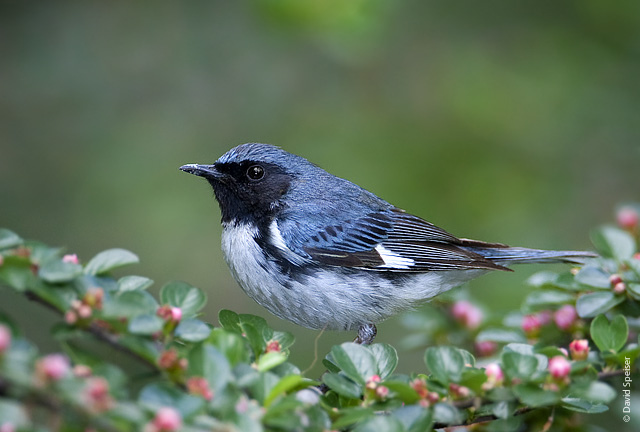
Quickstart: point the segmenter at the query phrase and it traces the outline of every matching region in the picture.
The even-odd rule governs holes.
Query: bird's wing
[[[507,269],[465,247],[505,247],[501,245],[460,239],[424,220],[398,209],[391,209],[372,213],[363,217],[345,221],[338,225],[329,225],[306,237],[301,246],[302,252],[316,262],[329,265],[387,271],[419,272],[464,269]]]

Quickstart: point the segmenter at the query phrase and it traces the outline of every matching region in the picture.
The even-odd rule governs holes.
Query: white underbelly
[[[222,230],[222,250],[233,275],[247,295],[278,317],[308,328],[335,330],[353,330],[364,324],[377,323],[391,316],[413,307],[484,272],[477,270],[462,272],[403,273],[402,280],[382,277],[382,273],[378,271],[326,266],[315,268],[298,277],[291,277],[282,273],[274,259],[267,259],[255,240],[258,231],[246,225],[229,225]]]

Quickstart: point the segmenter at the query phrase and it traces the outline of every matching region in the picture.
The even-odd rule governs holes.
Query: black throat
[[[281,199],[289,189],[292,177],[276,164],[252,161],[244,161],[240,163],[215,163],[216,170],[223,174],[223,177],[206,177],[213,189],[221,210],[222,223],[251,223],[260,227],[267,225],[283,207]],[[253,180],[246,176],[249,168],[258,164],[266,171],[263,179]]]

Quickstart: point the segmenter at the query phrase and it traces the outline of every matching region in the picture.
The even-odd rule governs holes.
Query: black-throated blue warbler
[[[205,178],[213,188],[222,213],[222,249],[233,276],[248,295],[278,317],[311,329],[358,330],[357,343],[371,344],[376,332],[375,324],[393,315],[411,308],[490,270],[508,270],[507,265],[518,263],[567,261],[594,256],[588,252],[535,250],[459,238],[424,220],[395,207],[372,193],[346,180],[332,175],[305,159],[268,144],[250,143],[233,148],[211,165],[190,164],[182,166],[181,170]]]

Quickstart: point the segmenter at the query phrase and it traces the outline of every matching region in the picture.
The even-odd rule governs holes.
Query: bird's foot
[[[360,326],[358,330],[358,335],[355,339],[353,343],[365,345],[370,345],[373,341],[377,333],[377,327],[373,324],[366,324]]]

